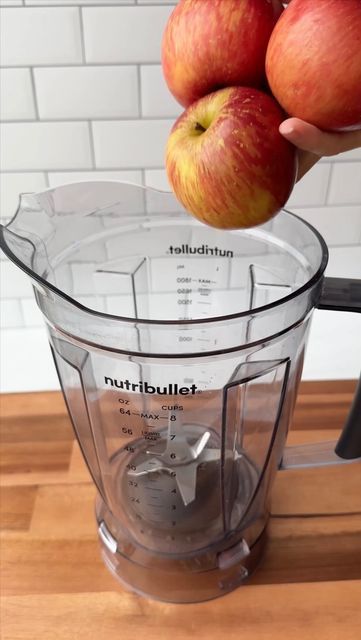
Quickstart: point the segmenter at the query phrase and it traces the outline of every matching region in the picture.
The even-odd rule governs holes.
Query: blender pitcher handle
[[[345,463],[361,460],[361,373],[352,405],[340,436],[338,442],[326,442],[286,447],[280,468],[285,469]],[[317,305],[318,309],[357,312],[361,314],[361,280],[356,279],[325,277],[321,296]]]

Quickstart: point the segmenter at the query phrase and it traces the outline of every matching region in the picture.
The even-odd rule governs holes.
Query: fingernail
[[[294,133],[295,131],[294,127],[286,121],[282,122],[279,128],[280,133],[283,135],[290,135]]]

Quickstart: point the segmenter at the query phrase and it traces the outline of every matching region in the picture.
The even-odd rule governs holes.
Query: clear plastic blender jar
[[[45,319],[54,360],[73,427],[98,492],[96,512],[103,556],[111,571],[123,582],[140,593],[177,602],[205,600],[225,593],[242,584],[257,566],[265,544],[272,483],[279,466],[331,463],[361,456],[360,397],[356,398],[353,412],[335,454],[333,446],[309,447],[283,452],[296,399],[312,312],[316,306],[361,311],[360,282],[323,279],[328,256],[324,240],[312,227],[286,210],[264,225],[246,230],[221,231],[202,225],[182,210],[170,194],[112,181],[73,184],[22,197],[19,211],[1,233],[2,250],[33,279],[35,297]]]

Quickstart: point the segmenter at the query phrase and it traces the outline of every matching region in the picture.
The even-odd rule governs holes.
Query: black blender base
[[[202,571],[187,570],[187,559],[184,559],[183,570],[165,570],[155,566],[146,566],[138,564],[118,551],[112,552],[101,538],[102,556],[103,560],[108,569],[124,588],[143,596],[160,601],[172,603],[193,603],[211,600],[226,594],[246,583],[248,579],[257,568],[262,558],[267,538],[266,527],[250,550],[250,554],[232,566],[226,569],[214,568]]]

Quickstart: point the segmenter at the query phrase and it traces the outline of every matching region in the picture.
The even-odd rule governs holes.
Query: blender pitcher
[[[314,228],[286,210],[262,226],[243,230],[221,231],[201,224],[183,210],[170,193],[114,182],[82,182],[22,196],[19,209],[9,224],[1,229],[1,246],[8,257],[31,277],[37,302],[45,319],[52,353],[73,427],[98,493],[96,513],[103,558],[115,577],[139,593],[166,601],[185,602],[206,600],[228,592],[244,582],[258,564],[264,548],[272,482],[279,467],[335,463],[361,457],[361,388],[338,444],[330,443],[284,449],[286,438],[296,399],[312,312],[315,307],[361,311],[361,281],[323,278],[328,256],[326,244]]]

